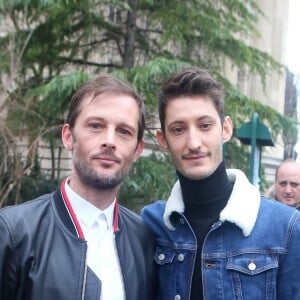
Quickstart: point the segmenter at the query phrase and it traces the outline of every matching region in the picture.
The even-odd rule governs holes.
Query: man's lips
[[[121,161],[118,158],[110,156],[96,156],[92,158],[98,160],[99,160],[106,163],[118,163]]]
[[[188,160],[193,160],[202,159],[208,156],[206,155],[208,154],[199,154],[195,155],[187,155],[183,156],[183,159]]]

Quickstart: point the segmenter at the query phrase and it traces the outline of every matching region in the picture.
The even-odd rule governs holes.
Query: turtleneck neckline
[[[201,217],[208,218],[214,217],[219,215],[220,211],[224,208],[228,200],[232,190],[233,184],[229,180],[226,171],[225,167],[225,163],[222,161],[218,167],[212,175],[206,178],[198,180],[192,180],[186,177],[177,171],[177,174],[180,182],[184,204],[185,204],[185,215],[189,218],[193,219]]]
[[[234,184],[230,182],[227,175],[224,162],[222,161],[218,167],[212,175],[204,179],[198,180],[191,180],[177,172],[178,177],[180,182],[185,209],[184,214],[192,228],[197,240],[197,250],[195,266],[201,266],[202,261],[201,257],[203,242],[212,225],[219,217],[220,212],[225,206],[230,196]],[[203,299],[202,277],[201,268],[194,268],[192,280],[191,294],[190,299]]]

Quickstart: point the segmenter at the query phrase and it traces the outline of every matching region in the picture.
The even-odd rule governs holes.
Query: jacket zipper
[[[82,295],[81,300],[84,300],[85,294],[86,285],[87,269],[87,248],[86,246],[85,262],[84,275],[83,280]]]
[[[180,214],[180,218],[183,218],[188,226],[189,230],[190,230],[194,238],[196,247],[196,251],[197,251],[198,246],[196,237],[194,232],[186,217],[182,214]],[[192,277],[194,271],[196,258],[196,254],[195,257],[193,259],[193,268],[191,274],[190,281],[189,292],[188,299],[190,299],[191,293]]]
[[[201,267],[201,271],[202,283],[203,283],[204,274],[204,270],[203,249],[208,237],[210,234],[212,232],[221,226],[222,222],[219,220],[218,220],[212,224],[211,227],[207,233],[203,241],[203,245],[201,251],[201,260],[202,262]],[[203,298],[204,300],[208,297],[206,297],[204,284],[202,284],[203,293]]]
[[[84,235],[79,222],[77,219],[76,215],[71,205],[65,190],[65,186],[67,179],[67,178],[62,181],[61,186],[61,194],[65,205],[73,224],[75,229],[77,233],[78,238],[85,240]],[[115,205],[113,223],[113,229],[115,234],[119,231],[118,220],[119,211],[119,207],[117,202],[116,200]],[[88,246],[86,243],[85,264],[84,275],[83,280],[83,284],[81,300],[84,300],[86,287],[87,275],[87,250]],[[124,275],[122,271],[122,273],[124,279]],[[124,292],[126,295],[125,291],[125,287]]]

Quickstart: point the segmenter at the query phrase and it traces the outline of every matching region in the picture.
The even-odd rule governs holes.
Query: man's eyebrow
[[[197,121],[201,121],[209,119],[210,120],[214,120],[213,116],[208,115],[204,115],[199,117],[195,120]],[[170,124],[174,124],[175,122],[175,124],[180,123],[178,124],[186,123],[186,120],[184,119],[177,119],[173,120]]]
[[[295,185],[300,185],[300,182],[294,181],[282,180],[277,182],[281,183],[279,184],[286,183],[287,185],[287,183]]]
[[[127,122],[121,122],[117,124],[117,127],[126,127],[126,128],[131,130],[133,131],[137,131],[137,129],[134,125],[126,123]]]
[[[169,125],[178,124],[184,124],[185,122],[181,120],[176,120],[172,121]]]

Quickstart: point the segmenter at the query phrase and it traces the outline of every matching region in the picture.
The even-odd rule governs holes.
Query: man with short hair
[[[206,70],[198,68],[186,68],[172,74],[163,85],[159,101],[159,115],[162,129],[157,131],[157,140],[163,150],[169,152],[173,161],[178,178],[170,194],[168,201],[158,201],[143,208],[142,217],[152,229],[156,237],[155,261],[159,270],[160,299],[165,300],[223,300],[240,299],[247,300],[284,299],[295,300],[300,299],[300,213],[289,207],[262,197],[257,189],[247,179],[243,172],[235,169],[225,169],[222,153],[222,144],[230,140],[233,129],[231,118],[224,115],[223,88]]]
[[[63,181],[59,190],[31,201],[12,207],[7,207],[0,210],[0,300],[130,300],[155,300],[155,276],[153,258],[154,241],[152,235],[139,216],[118,204],[116,198],[122,181],[140,155],[143,149],[143,133],[145,125],[143,103],[139,95],[126,82],[108,75],[99,77],[80,86],[71,99],[70,107],[66,123],[62,126],[62,141],[66,149],[72,153],[72,168],[70,176]]]
[[[300,163],[292,159],[287,159],[282,162],[278,167],[276,171],[275,178],[275,196],[277,200],[287,205],[294,207],[298,207],[300,204]]]

